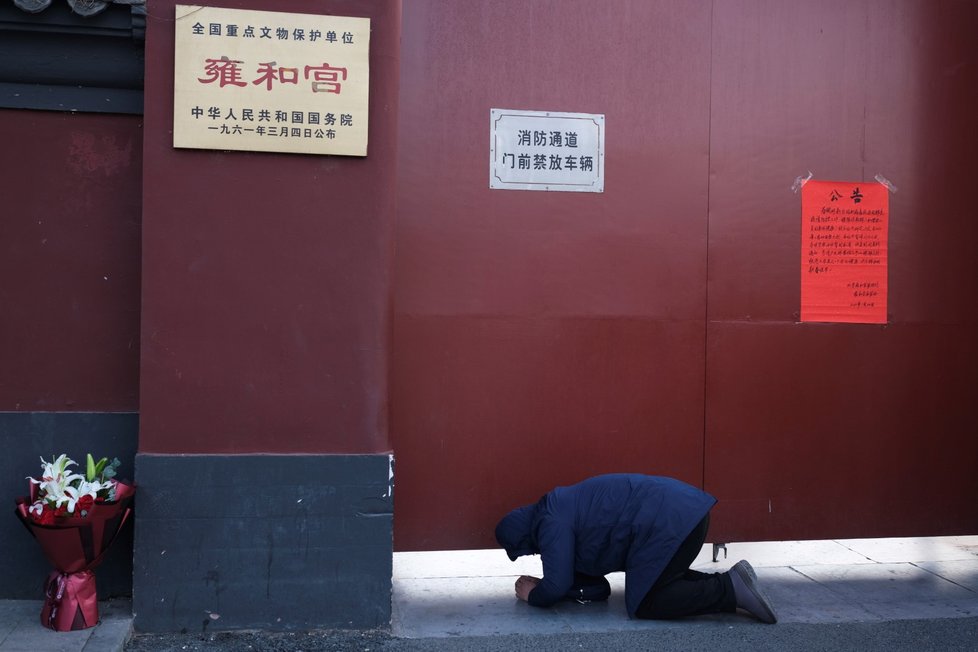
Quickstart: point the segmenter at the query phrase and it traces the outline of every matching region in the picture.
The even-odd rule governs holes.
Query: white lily
[[[68,513],[74,513],[75,507],[80,496],[77,488],[69,486],[64,488],[64,496],[67,502],[67,509]]]
[[[69,499],[65,492],[65,487],[52,482],[49,486],[42,485],[42,488],[45,492],[42,498],[48,503],[53,504],[55,508],[59,507],[67,503]]]
[[[90,496],[94,499],[98,497],[98,493],[104,489],[108,489],[112,484],[108,482],[103,483],[98,481],[90,482],[84,480],[79,483],[78,488],[79,498],[86,496]]]
[[[51,480],[47,480],[40,483],[40,491],[50,496],[62,496],[71,485],[77,481],[83,481],[83,476],[75,473],[70,475],[57,477]]]
[[[64,453],[50,463],[41,458],[42,468],[42,476],[40,481],[29,477],[28,480],[34,484],[40,485],[41,491],[48,491],[53,487],[63,487],[73,482],[78,479],[84,479],[83,475],[68,473],[68,467],[77,465]]]
[[[68,467],[76,465],[75,461],[68,458],[66,454],[63,454],[49,464],[42,457],[41,459],[43,472],[42,475],[44,479],[56,479],[65,475]]]

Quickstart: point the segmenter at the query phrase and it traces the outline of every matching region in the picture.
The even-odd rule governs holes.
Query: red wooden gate
[[[748,0],[681,2],[556,2],[418,0],[404,5],[391,423],[397,478],[395,546],[402,550],[493,546],[492,527],[502,512],[557,485],[602,472],[633,471],[672,475],[706,488],[719,498],[711,539],[726,540],[961,533],[978,531],[976,415],[976,226],[965,191],[978,138],[972,126],[978,79],[978,57],[966,28],[978,19],[978,7],[970,3],[925,1],[818,3]],[[900,187],[891,202],[889,323],[884,326],[798,323],[800,198],[789,190],[794,177],[810,170],[819,178],[869,181],[880,171]],[[586,112],[606,115],[605,192],[597,194],[489,190],[487,120],[491,108]]]

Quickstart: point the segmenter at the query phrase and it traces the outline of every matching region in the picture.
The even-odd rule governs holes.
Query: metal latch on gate
[[[722,548],[724,555],[724,559],[728,558],[727,557],[727,549],[725,543],[714,543],[712,546],[713,550],[712,555],[712,560],[715,564],[718,560],[718,553]]]

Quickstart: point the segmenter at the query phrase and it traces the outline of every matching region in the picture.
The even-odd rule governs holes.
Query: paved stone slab
[[[448,578],[427,578],[396,582],[395,587],[392,629],[393,636],[401,638],[435,638],[477,636],[580,634],[632,631],[677,626],[677,622],[635,620],[628,618],[624,600],[624,573],[614,573],[608,576],[613,591],[608,601],[584,604],[568,601],[549,609],[540,609],[519,601],[513,593],[514,577],[465,578],[461,580]],[[731,614],[693,619],[705,626],[725,626],[740,622],[750,622],[744,617]]]
[[[0,644],[0,651],[5,652],[77,652],[83,649],[91,634],[91,630],[84,630],[72,632],[57,632],[44,628],[38,623],[34,626],[20,626],[14,629]]]
[[[716,566],[725,571],[740,559],[746,559],[755,567],[784,567],[797,564],[851,564],[874,563],[863,555],[845,546],[842,542],[829,540],[799,541],[731,543],[726,544],[727,557],[720,549]],[[694,563],[705,567],[698,569],[706,572],[708,564],[712,564],[712,544],[704,547]]]
[[[38,603],[32,601],[20,600],[9,600],[5,601],[0,601],[0,645],[2,645],[4,640],[19,626],[30,621],[31,618],[38,619],[40,612],[40,607]]]
[[[133,628],[133,620],[131,603],[127,601],[115,601],[104,605],[100,605],[100,621],[97,627],[91,629],[91,635],[81,652],[122,652],[126,644],[132,636]]]
[[[845,541],[770,542],[728,545],[728,556],[712,563],[712,545],[705,545],[692,567],[703,572],[723,572],[743,557],[752,563],[783,624],[834,624],[963,617],[978,614],[978,556],[972,556],[968,547],[975,538],[959,537],[928,541],[874,541],[877,550],[896,555],[899,550],[909,556],[964,557],[969,559],[918,562],[876,563],[863,552],[873,546],[865,541],[855,542],[856,551]],[[612,596],[607,603],[582,605],[567,601],[551,609],[539,609],[518,601],[513,594],[515,578],[520,574],[541,575],[539,557],[522,558],[514,564],[499,550],[396,554],[394,563],[393,634],[403,638],[626,632],[694,622],[704,627],[729,627],[753,622],[742,615],[716,615],[668,623],[632,620],[627,617],[624,602],[624,573],[611,573]]]
[[[795,567],[798,571],[822,585],[848,602],[861,605],[867,610],[883,619],[896,620],[919,618],[961,617],[978,614],[978,597],[974,592],[916,566],[910,563],[890,563],[884,564],[840,566],[817,566]]]
[[[436,552],[402,552],[394,555],[393,566],[393,579],[481,576],[508,576],[531,575],[539,577],[542,573],[542,566],[539,556],[521,557],[513,563],[502,549],[487,549],[483,550],[471,550]]]
[[[957,560],[953,561],[916,562],[915,565],[971,591],[978,597],[978,561]]]
[[[466,577],[464,581],[447,578],[427,578],[395,582],[392,621],[392,633],[397,637],[416,638],[455,636],[481,636],[530,631],[535,627],[532,615],[518,605],[512,590],[514,578],[497,576],[493,577]]]
[[[805,541],[734,543],[727,544],[727,556],[720,551],[717,563],[712,561],[712,544],[705,544],[691,566],[703,572],[724,572],[741,559],[747,559],[755,567],[783,567],[795,564],[868,564],[876,562],[845,546],[843,541]],[[486,549],[442,552],[405,552],[394,555],[393,579],[444,577],[530,575],[539,576],[543,573],[539,556],[522,557],[512,563],[502,549]]]
[[[978,536],[958,537],[897,538],[879,539],[851,539],[838,542],[853,551],[863,555],[872,560],[881,563],[929,561],[970,560],[978,560]]]
[[[124,600],[99,603],[100,622],[96,627],[72,632],[57,632],[43,627],[40,623],[41,601],[19,600],[0,601],[0,652],[121,652],[131,635],[132,625],[131,604]]]
[[[770,568],[756,568],[759,583],[767,594],[779,618],[779,623],[816,623],[869,622],[881,620],[880,616],[868,610],[860,603],[846,598],[790,567]]]
[[[583,604],[567,600],[549,609],[540,609],[519,601],[514,594],[515,575],[495,575],[487,577],[467,576],[459,578],[440,577],[402,578],[394,582],[392,633],[398,638],[438,638],[442,637],[621,632],[677,625],[676,622],[634,620],[628,617],[624,601],[625,573],[612,573],[607,576],[613,592],[607,601]],[[744,616],[733,614],[723,614],[694,619],[704,625],[723,626],[752,620]],[[772,569],[758,570],[759,577],[763,579]]]

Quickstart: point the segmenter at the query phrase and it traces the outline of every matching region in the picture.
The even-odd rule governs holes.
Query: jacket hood
[[[506,551],[511,561],[515,561],[518,557],[527,555],[538,554],[539,550],[535,543],[533,535],[534,523],[538,505],[534,504],[518,508],[512,511],[501,520],[496,527],[495,534],[497,541]]]

